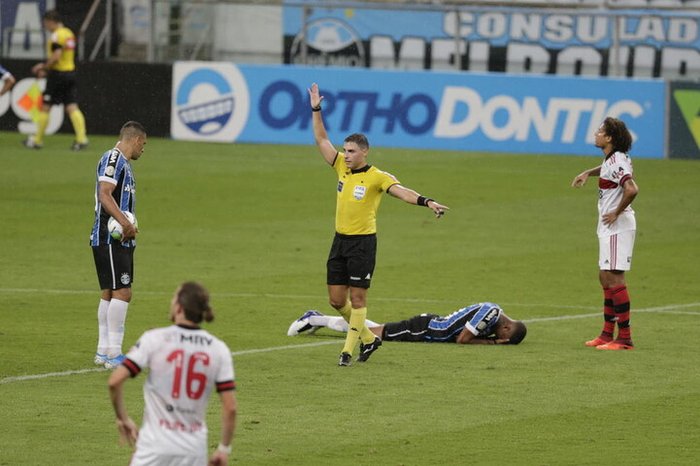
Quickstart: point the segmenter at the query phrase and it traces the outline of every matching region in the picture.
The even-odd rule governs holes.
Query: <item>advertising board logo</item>
[[[590,150],[594,133],[606,116],[642,119],[653,103],[622,98],[615,99],[545,95],[529,95],[517,96],[506,94],[486,95],[479,89],[466,86],[447,86],[443,87],[441,96],[426,94],[422,92],[402,92],[392,89],[391,100],[383,99],[380,91],[358,91],[349,88],[335,91],[324,91],[325,103],[324,116],[335,129],[345,132],[353,128],[373,136],[405,133],[411,136],[430,134],[438,140],[465,140],[469,138],[484,138],[492,142],[516,141],[537,144],[545,143],[573,145],[580,145],[583,153]],[[261,119],[268,128],[282,130],[295,126],[303,130],[308,127],[308,102],[302,88],[288,81],[273,81],[263,90],[259,103]],[[294,103],[281,113],[275,111],[280,100]],[[351,127],[353,121],[360,124]],[[633,131],[633,139],[638,137]]]
[[[358,34],[346,23],[337,19],[328,18],[311,21],[306,27],[307,64],[354,66],[365,66],[365,51],[363,43]],[[301,46],[304,39],[303,30],[295,37],[291,47],[291,57],[292,63],[302,63],[302,55]]]
[[[582,136],[587,144],[593,143],[593,134],[606,116],[619,117],[623,115],[633,118],[642,117],[651,104],[628,99],[617,100],[548,96],[544,98],[532,95],[517,98],[506,94],[494,95],[485,100],[477,90],[461,86],[445,86],[435,126],[435,136],[443,138],[465,138],[479,131],[492,141],[530,141],[534,138],[539,142],[571,144],[580,143]],[[631,131],[633,138],[637,138],[636,134]]]
[[[248,117],[249,105],[249,95],[245,79],[235,65],[227,63],[177,62],[173,69],[173,101],[171,119],[171,134],[176,139],[202,140],[226,142],[233,142],[244,127]]]
[[[696,143],[700,148],[700,91],[694,90],[677,90],[673,92],[674,98],[679,107],[690,132]]]
[[[46,79],[25,78],[19,79],[10,92],[0,96],[0,118],[9,113],[13,114],[20,120],[17,125],[17,130],[23,134],[33,134],[37,132],[36,122],[42,100],[42,94],[45,87]],[[49,122],[46,128],[46,134],[54,134],[62,126],[64,119],[64,104],[51,105]]]
[[[213,134],[221,130],[232,116],[234,107],[234,100],[231,87],[222,75],[211,69],[199,69],[187,75],[181,84],[177,94],[178,116],[182,122],[193,131],[204,135]],[[218,97],[213,99],[205,92],[211,87],[218,93]],[[198,96],[198,90],[204,91]]]

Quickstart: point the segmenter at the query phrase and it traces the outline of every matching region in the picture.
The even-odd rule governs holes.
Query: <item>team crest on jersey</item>
[[[353,194],[354,198],[359,201],[363,199],[365,195],[366,191],[366,187],[362,185],[357,185],[359,186],[355,186]]]
[[[498,316],[498,309],[496,308],[491,308],[488,313],[484,316],[482,321],[477,324],[476,329],[480,332],[485,330],[486,329],[488,325],[490,325],[492,320]]]
[[[617,170],[612,172],[611,177],[614,179],[620,178],[620,177],[624,176],[625,172],[623,167],[621,165]]]
[[[338,192],[342,192],[343,187],[344,185],[343,181],[340,181],[339,179],[337,189]]]
[[[121,283],[125,285],[127,285],[130,283],[131,279],[130,274],[128,273],[122,273],[120,279]]]

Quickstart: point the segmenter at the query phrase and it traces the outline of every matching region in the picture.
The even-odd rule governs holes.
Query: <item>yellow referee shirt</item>
[[[72,31],[63,26],[56,29],[51,35],[47,43],[47,56],[51,56],[53,52],[56,48],[61,48],[62,52],[59,60],[50,68],[56,71],[67,72],[75,70],[75,52],[76,42],[75,37]]]
[[[336,218],[335,232],[346,235],[360,235],[376,233],[376,215],[381,199],[381,194],[399,182],[393,175],[368,165],[358,170],[350,170],[345,163],[344,154],[339,151],[333,165],[338,175]]]

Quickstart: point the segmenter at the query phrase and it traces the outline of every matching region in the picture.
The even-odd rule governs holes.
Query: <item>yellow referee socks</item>
[[[40,111],[36,118],[37,131],[34,137],[34,143],[40,146],[43,144],[43,138],[45,134],[49,121],[49,113],[45,111]]]
[[[86,125],[85,118],[82,112],[78,108],[69,114],[70,119],[75,133],[77,143],[83,144],[87,143],[86,129]]]
[[[337,310],[346,322],[350,322],[350,320],[352,309],[351,301],[348,299],[343,307]]]
[[[360,340],[361,340],[363,344],[368,344],[372,343],[375,339],[376,337],[374,333],[365,325],[362,329],[360,333]]]
[[[349,321],[349,326],[344,346],[342,352],[352,354],[363,329],[366,330],[365,321],[367,313],[367,307],[356,309],[352,309]]]

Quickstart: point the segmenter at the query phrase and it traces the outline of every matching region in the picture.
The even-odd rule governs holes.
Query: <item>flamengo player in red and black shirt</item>
[[[153,464],[226,465],[231,451],[231,443],[234,433],[237,408],[233,362],[230,350],[224,342],[199,327],[202,321],[211,322],[214,316],[209,304],[209,294],[203,286],[194,282],[185,282],[177,289],[171,303],[170,318],[174,325],[145,332],[109,378],[110,395],[116,415],[116,423],[121,437],[136,448],[130,462],[131,466]],[[146,368],[150,369],[143,389],[145,403],[142,427],[140,431],[127,412],[123,397],[123,384],[130,376],[134,377]],[[208,459],[206,409],[209,397],[214,389],[219,393],[222,406],[222,426],[219,446]]]
[[[595,145],[603,151],[605,158],[601,165],[585,171],[575,177],[572,183],[573,188],[583,186],[589,176],[599,176],[598,224],[600,281],[604,294],[604,326],[600,336],[584,343],[588,346],[606,350],[625,350],[634,348],[631,336],[630,319],[630,301],[625,281],[625,271],[630,271],[636,230],[635,212],[630,205],[638,193],[638,187],[633,178],[632,162],[628,154],[632,143],[632,137],[624,122],[615,118],[607,117],[595,134]],[[616,321],[618,332],[617,338],[612,340]]]

